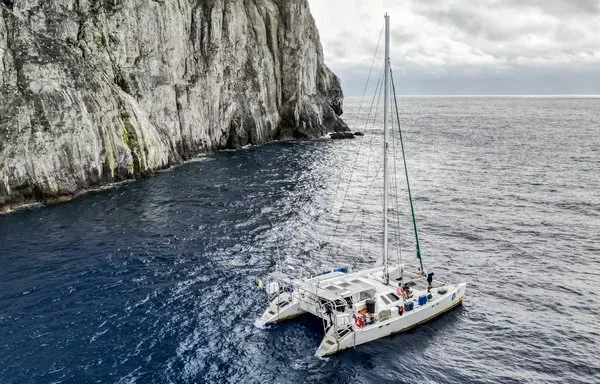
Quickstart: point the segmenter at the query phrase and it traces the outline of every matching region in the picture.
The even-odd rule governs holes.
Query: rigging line
[[[360,116],[360,112],[362,108],[363,103],[368,87],[371,77],[372,73],[379,49],[384,29],[385,24],[384,24],[381,29],[378,41],[372,61],[368,76],[363,92],[356,117],[354,121],[354,126],[357,123]]]
[[[393,153],[393,159],[394,171],[393,173],[395,192],[394,198],[396,206],[396,222],[397,226],[396,233],[396,240],[398,260],[400,265],[402,264],[402,246],[400,232],[401,228],[400,217],[400,207],[399,198],[400,190],[398,180],[399,178],[396,170],[398,169],[397,164],[398,163],[397,156],[397,140],[394,140],[394,119],[391,119],[391,130]],[[403,267],[401,267],[401,273],[400,278],[403,274]]]
[[[341,245],[345,239],[356,217],[361,210],[368,194],[376,179],[377,179],[377,175],[383,163],[383,159],[379,159],[379,164],[375,172],[375,175],[370,185],[369,184],[365,185],[367,188],[363,197],[361,200],[363,202],[359,206],[354,214],[350,223],[340,241],[338,247],[333,251],[337,252],[341,247]],[[376,92],[378,89],[377,100],[372,125],[372,129],[374,130],[376,125],[377,117],[377,113],[379,110],[379,104],[381,100],[381,96],[383,92],[383,82],[379,81],[381,86],[376,89]],[[370,140],[370,144],[372,144],[373,139],[373,135]],[[372,145],[370,145],[371,153],[372,151]],[[350,180],[348,184],[348,188],[349,190]],[[382,74],[383,77],[383,71]]]
[[[362,108],[363,104],[370,81],[379,49],[384,29],[384,25],[383,24],[379,37],[378,42],[376,46],[368,76],[363,92],[356,116],[354,120],[354,124],[356,125],[361,115]],[[339,172],[339,176],[336,183],[335,192],[332,196],[330,203],[326,206],[330,206],[333,210],[335,202],[337,201],[338,191],[343,176],[342,172]],[[339,223],[340,216],[338,215],[335,228],[329,243],[326,242],[324,245],[331,244],[335,235],[337,227]],[[359,147],[357,153],[357,158],[360,150],[365,139],[363,135],[359,143]],[[325,262],[332,262],[326,258]]]
[[[365,120],[365,124],[364,129],[366,130],[369,123],[371,123],[371,131],[375,131],[375,126],[377,119],[377,112],[379,109],[379,104],[381,100],[381,94],[382,86],[383,82],[381,80],[383,76],[383,69],[380,75],[379,80],[375,89],[375,93],[378,97],[377,102],[375,105],[375,110],[373,114],[373,121],[371,122],[369,116]],[[371,163],[374,163],[376,166],[379,159],[374,155],[373,144],[374,140],[376,139],[376,135],[371,135],[368,143],[367,164],[366,174],[370,176],[371,167]],[[369,179],[370,178],[366,177],[364,186],[365,190],[369,190]],[[361,246],[360,250],[362,253],[362,237],[363,233],[361,230],[360,234]],[[362,217],[363,223],[366,218],[364,214]],[[373,109],[373,105],[371,105],[371,109]]]
[[[362,146],[365,140],[363,135],[359,145],[359,147],[356,153],[346,187],[342,200],[342,204],[335,223],[334,230],[331,237],[330,244],[334,241],[337,230],[339,226],[343,208],[345,204],[351,184],[352,178],[354,174]],[[372,103],[367,116],[367,121],[365,124],[365,129],[367,124],[373,108],[377,94],[374,94]],[[376,91],[382,89],[381,85],[382,85],[383,70],[382,69],[379,80],[377,84]],[[333,248],[329,255],[328,261],[330,261],[334,254]],[[336,191],[336,197],[337,195],[337,189]],[[377,104],[379,104],[379,100]]]
[[[372,74],[379,49],[381,41],[382,36],[384,31],[385,23],[381,29],[377,45],[373,57],[368,76],[365,85],[359,106],[356,116],[354,120],[354,125],[357,124],[361,114],[362,108],[368,87]],[[380,85],[381,78],[383,77],[381,73],[376,86],[375,95],[377,94],[377,90]],[[372,107],[372,103],[369,112],[367,116],[367,120],[370,115]],[[364,135],[362,139],[360,144],[364,141]],[[360,145],[358,149],[360,150]]]
[[[359,254],[362,255],[363,251],[363,234],[362,230],[359,234]],[[371,166],[370,162],[371,163],[369,155],[367,153],[366,166],[366,174],[369,175],[369,173]],[[364,228],[365,219],[365,215],[363,214],[360,219],[362,225]]]
[[[374,97],[377,96],[377,103],[375,104],[375,108],[373,114],[373,121],[371,122],[369,121],[370,113],[366,120],[364,128],[366,129],[368,124],[371,123],[371,130],[375,132],[375,128],[377,121],[379,111],[379,107],[381,99],[381,95],[383,91],[383,79],[385,67],[384,69],[383,67],[380,76],[380,81],[377,88],[376,88]],[[372,156],[369,159],[376,157],[375,152],[373,146],[374,137],[372,136],[369,142],[369,156]],[[374,107],[371,105],[371,109]],[[377,149],[380,145],[378,144]],[[375,99],[373,99],[374,104]]]
[[[355,120],[355,125],[356,125],[361,115],[362,107],[364,100],[372,74],[372,73],[379,49],[385,25],[385,23],[381,29],[377,45],[373,57],[368,77],[365,86],[357,114]],[[349,187],[353,174],[354,168],[364,141],[366,137],[362,136],[359,145],[356,156],[354,160],[352,169],[348,183]],[[341,209],[343,208],[347,192],[346,190],[338,216],[329,244],[331,244],[335,236],[341,215]],[[338,190],[338,186],[341,185],[342,174],[340,171],[340,176],[336,185],[335,193],[334,193],[331,205],[333,206],[337,200]],[[381,73],[376,88],[376,93],[381,80],[382,75]],[[367,120],[370,115],[372,107],[372,103],[367,118]],[[331,262],[331,257],[328,257],[326,261]],[[331,252],[329,256],[333,256]]]
[[[423,264],[421,255],[419,239],[414,209],[407,167],[400,123],[399,115],[399,111],[397,101],[394,79],[391,67],[390,68],[390,76],[392,84],[392,89],[394,97],[394,102],[397,122],[398,124],[398,130],[402,152],[405,174],[406,178],[408,195],[409,199],[413,224],[415,236],[417,257],[420,264],[421,272],[424,273]]]
[[[371,135],[368,145],[368,152],[366,155],[366,170],[365,174],[366,174],[364,185],[364,190],[369,190],[369,177],[368,177],[371,173],[371,162],[376,166],[375,171],[375,175],[377,172],[377,165],[378,159],[375,158],[373,148],[374,135]],[[362,230],[359,234],[359,253],[362,254],[363,250],[363,236],[364,232]],[[368,215],[364,210],[361,216],[361,223],[364,225]],[[374,130],[374,123],[373,128]]]
[[[377,103],[375,104],[375,108],[373,118],[371,125],[371,130],[374,131],[377,119],[377,114],[379,110],[379,106],[381,98],[381,93],[383,89],[383,83],[382,81],[384,68],[383,67],[374,95],[378,95]],[[368,144],[367,165],[367,169],[366,174],[369,175],[370,173],[370,166],[372,161],[375,157],[373,147],[373,143],[375,136],[371,134]],[[361,230],[359,240],[360,246],[359,250],[362,254],[362,237],[363,233]],[[369,179],[368,176],[365,180],[365,190],[369,190]],[[365,121],[364,129],[366,130],[367,126],[369,123],[370,111],[369,115]],[[363,223],[365,218],[365,215],[361,216]],[[371,107],[371,109],[373,108],[374,98]],[[375,161],[376,165],[379,160]]]
[[[375,109],[374,115],[374,119],[376,119],[379,103],[380,94],[382,91],[383,83],[383,79],[385,68],[383,67],[380,73],[380,75],[371,104],[369,111],[365,120],[364,128],[365,130],[370,122],[370,120],[371,114],[373,110],[373,107],[375,103],[375,98],[378,97],[377,101],[377,105]]]
[[[383,92],[384,81],[383,79],[385,68],[384,66],[380,75],[380,81],[379,86],[376,90],[377,100],[374,111],[373,115],[373,119],[371,125],[371,131],[375,131],[378,117],[379,107],[381,100],[381,96]],[[382,162],[375,170],[374,177],[374,181],[376,178],[378,173],[381,168],[383,160],[376,157],[376,152],[373,147],[374,147],[373,143],[375,138],[374,134],[369,142],[369,156],[368,158],[370,163],[372,159],[376,159],[375,164]],[[365,180],[365,198],[368,194],[368,193],[372,186],[372,182],[370,185],[367,177]],[[365,128],[366,129],[369,122],[368,118],[366,121]],[[369,216],[367,211],[364,216]],[[381,147],[377,144],[377,148]],[[361,230],[361,237],[363,232]],[[362,208],[364,212],[364,208]]]
[[[281,260],[281,256],[279,247],[278,242],[278,232],[276,232],[276,239],[275,243],[277,252],[279,268],[279,272],[283,270],[283,266]],[[267,213],[267,216],[271,225],[271,229],[275,231],[275,227],[272,220],[270,213]]]
[[[371,163],[375,156],[374,155],[373,147],[374,135],[372,135],[369,141],[369,150],[367,156],[367,166],[366,175],[368,176],[370,173],[370,169]],[[371,129],[374,130],[377,118],[377,112],[379,109],[379,105],[381,97],[381,92],[382,88],[380,88],[378,83],[378,87],[376,89],[376,94],[378,94],[378,100],[376,106]],[[359,238],[359,253],[362,254],[363,252],[363,231],[360,231]],[[361,223],[364,225],[366,219],[367,213],[363,207],[363,215],[361,215]],[[370,188],[369,179],[370,178],[366,177],[364,187],[367,192]],[[377,173],[379,168],[377,167],[375,170],[375,176]],[[377,161],[374,161],[375,165],[377,165]]]
[[[344,233],[340,242],[340,243],[336,249],[337,252],[341,247],[341,245],[352,227],[356,217],[360,211],[364,206],[364,204],[369,193],[375,183],[376,179],[378,178],[374,177],[371,182],[368,188],[365,192],[362,199],[361,198],[362,202],[357,210],[354,214],[349,225]],[[383,160],[382,159],[379,163],[378,168],[377,166],[376,174],[380,171],[383,164]]]

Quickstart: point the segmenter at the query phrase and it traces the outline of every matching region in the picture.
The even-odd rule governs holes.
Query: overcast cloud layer
[[[600,0],[398,0],[309,0],[323,43],[326,62],[341,77],[346,94],[361,94],[383,23],[383,16],[386,11],[391,15],[392,42],[391,55],[396,78],[403,94],[600,94]],[[376,62],[380,68],[382,59]]]

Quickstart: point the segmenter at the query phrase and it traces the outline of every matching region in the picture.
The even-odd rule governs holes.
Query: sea
[[[183,165],[148,178],[87,194],[70,202],[22,210],[0,216],[0,383],[587,383],[600,382],[600,98],[585,97],[400,97],[398,111],[424,267],[440,281],[469,283],[463,305],[405,333],[381,339],[328,358],[314,357],[324,332],[321,321],[309,316],[262,328],[256,322],[266,307],[266,294],[256,283],[278,268],[295,277],[310,276],[333,266],[368,267],[381,262],[383,241],[381,105],[370,100],[348,99],[344,118],[353,130],[365,133],[356,139],[282,142],[201,156]],[[390,150],[390,263],[404,263],[409,270],[418,266],[399,131],[394,122]]]

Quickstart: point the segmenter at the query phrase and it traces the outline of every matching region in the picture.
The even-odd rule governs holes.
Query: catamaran
[[[388,251],[389,230],[388,225],[388,175],[389,121],[391,116],[390,103],[390,92],[393,88],[396,117],[400,123],[389,55],[390,39],[390,17],[385,14],[385,54],[383,90],[384,94],[384,128],[383,169],[384,178],[383,219],[383,265],[367,269],[351,272],[346,268],[334,268],[305,280],[292,278],[278,270],[270,274],[265,285],[268,297],[268,306],[258,322],[262,327],[305,314],[311,314],[322,319],[325,335],[316,352],[316,356],[327,356],[384,337],[402,332],[428,321],[461,304],[465,295],[466,283],[450,284],[434,280],[433,273],[427,273],[423,266],[405,158],[404,165],[416,244],[416,255],[420,265],[416,272],[406,271],[403,264],[390,266]],[[400,133],[401,149],[404,157],[404,147]]]

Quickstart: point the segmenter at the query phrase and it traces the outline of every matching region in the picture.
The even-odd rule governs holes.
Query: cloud
[[[435,92],[436,88],[430,79],[439,82],[438,92],[444,93],[449,87],[462,94],[460,84],[452,79],[464,81],[481,81],[481,85],[464,84],[464,90],[481,89],[485,93],[495,93],[499,90],[518,89],[520,93],[572,93],[585,92],[600,93],[600,82],[590,83],[589,78],[597,79],[600,68],[600,3],[596,0],[481,0],[477,1],[455,0],[373,0],[368,2],[359,0],[309,0],[316,22],[319,27],[327,63],[340,75],[345,86],[354,92],[355,86],[347,86],[367,77],[359,74],[368,70],[383,23],[383,14],[388,11],[392,17],[391,52],[393,64],[406,79],[423,79],[423,88]],[[508,87],[506,81],[520,81],[519,86]]]

